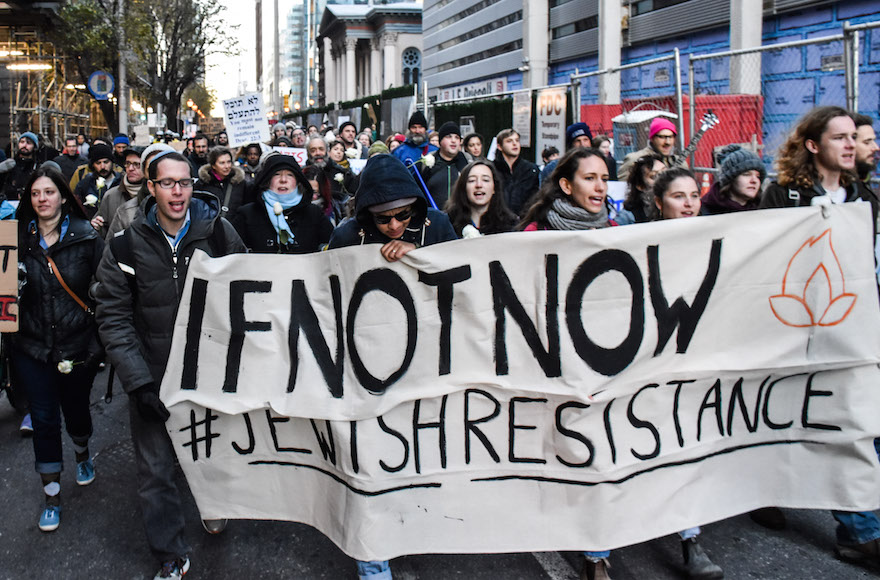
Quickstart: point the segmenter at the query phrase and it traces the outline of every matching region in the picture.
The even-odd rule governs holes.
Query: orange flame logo
[[[846,292],[843,272],[831,242],[831,229],[829,228],[817,237],[808,239],[791,258],[782,282],[782,292],[769,298],[771,309],[778,320],[784,324],[795,327],[834,326],[843,321],[849,314],[856,303],[857,295]]]

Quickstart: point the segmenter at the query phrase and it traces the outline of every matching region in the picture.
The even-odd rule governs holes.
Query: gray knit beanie
[[[766,178],[766,169],[760,157],[751,151],[742,148],[740,145],[733,144],[724,147],[718,155],[720,163],[720,184],[722,187],[733,182],[738,175],[750,170],[758,170],[761,182]]]

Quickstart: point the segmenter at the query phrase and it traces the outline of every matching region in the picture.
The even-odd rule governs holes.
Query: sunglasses
[[[376,214],[373,216],[376,224],[382,225],[386,225],[390,223],[392,219],[394,219],[401,223],[410,219],[414,213],[414,209],[410,207],[394,215],[386,215]]]

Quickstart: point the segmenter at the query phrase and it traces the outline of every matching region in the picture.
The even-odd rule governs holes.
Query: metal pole
[[[676,104],[678,116],[678,132],[679,136],[684,136],[683,104],[680,59],[679,49],[676,47],[674,50],[674,67]]]
[[[851,111],[858,112],[859,108],[859,56],[860,52],[859,41],[859,31],[853,31],[852,50],[852,78],[853,96],[852,100]]]
[[[581,94],[580,93],[581,83],[579,78],[577,78],[578,70],[576,67],[575,74],[571,76],[570,81],[571,85],[572,105],[573,106],[572,113],[573,122],[581,122],[580,113]]]
[[[118,6],[118,17],[117,22],[120,34],[120,47],[117,84],[118,90],[117,98],[118,126],[119,133],[128,135],[128,101],[126,77],[126,63],[125,59],[126,47],[126,42],[124,28],[123,24],[124,20],[124,10],[125,0],[120,0]]]
[[[689,129],[691,140],[695,132],[696,123],[695,119],[696,115],[696,101],[695,78],[695,69],[693,60],[689,59],[688,73],[689,85]],[[688,161],[691,167],[694,167],[695,159],[695,155],[693,152],[689,157]]]
[[[851,112],[856,110],[853,105],[855,97],[854,93],[853,74],[854,62],[852,42],[853,38],[856,34],[848,29],[849,21],[844,22],[844,38],[843,42],[844,54],[844,63],[845,83],[846,105]]]

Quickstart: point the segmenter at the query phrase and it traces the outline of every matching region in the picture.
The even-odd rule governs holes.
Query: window
[[[640,1],[633,2],[631,11],[633,16],[635,16],[675,5],[683,3],[689,0],[638,0]]]
[[[583,19],[552,29],[552,38],[555,39],[562,38],[577,33],[596,28],[598,27],[598,16],[594,16]]]
[[[421,54],[419,50],[413,47],[409,47],[403,51],[402,56],[403,85],[414,84],[419,84],[420,69],[421,61]]]
[[[457,60],[442,64],[437,68],[437,72],[441,72],[489,58],[516,50],[522,49],[523,44],[522,39],[502,45],[494,47]]]
[[[522,20],[522,11],[521,10],[511,14],[480,27],[454,38],[439,44],[433,49],[437,51],[444,50],[455,45],[477,37],[502,27]]]

